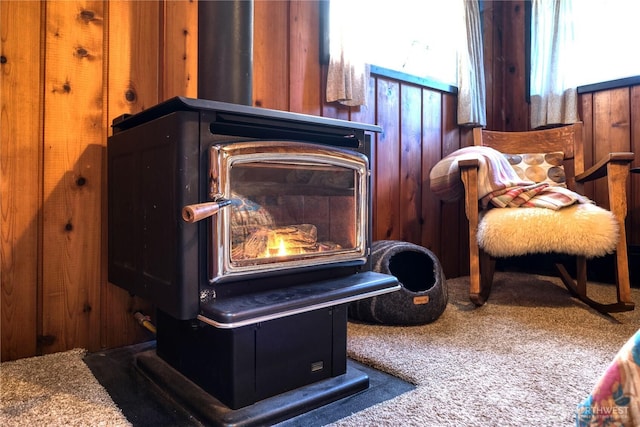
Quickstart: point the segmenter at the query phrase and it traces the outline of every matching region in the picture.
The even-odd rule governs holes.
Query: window
[[[353,17],[354,32],[352,37],[357,38],[364,62],[381,67],[455,86],[457,82],[457,52],[464,23],[463,18],[462,1],[422,0],[331,0],[330,9],[330,18],[336,14]]]
[[[574,0],[573,4],[575,16],[575,36],[577,47],[576,57],[579,64],[576,68],[576,86],[602,82],[640,75],[640,55],[636,54],[637,22],[640,12],[640,3],[635,0]]]

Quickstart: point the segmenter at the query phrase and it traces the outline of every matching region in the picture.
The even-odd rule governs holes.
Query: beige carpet
[[[337,422],[336,426],[574,426],[574,408],[591,390],[596,381],[618,350],[640,326],[640,309],[608,318],[593,311],[570,297],[557,279],[512,273],[497,273],[492,295],[485,306],[475,309],[468,299],[468,278],[447,280],[450,296],[449,305],[441,317],[432,324],[415,327],[386,327],[350,323],[348,352],[350,357],[407,380],[417,385],[416,389]],[[615,288],[610,285],[590,285],[590,295],[615,297]],[[632,289],[635,302],[640,303],[640,290]]]
[[[1,363],[0,368],[0,426],[6,427],[13,426],[129,426],[130,424],[113,402],[107,392],[98,382],[82,359],[85,354],[84,350],[76,349],[71,351]]]
[[[350,357],[405,379],[417,385],[416,389],[336,422],[334,427],[371,426],[573,426],[575,407],[589,392],[617,351],[640,325],[640,309],[608,318],[598,314],[572,299],[556,279],[511,273],[497,273],[492,297],[484,307],[476,309],[469,302],[467,294],[468,278],[449,279],[449,305],[441,317],[433,324],[411,327],[389,327],[349,323],[348,349]],[[82,361],[83,350],[68,352],[0,364],[0,426],[121,426],[129,424]],[[593,285],[593,295],[615,295],[613,286]],[[633,289],[634,300],[640,304],[640,290]]]

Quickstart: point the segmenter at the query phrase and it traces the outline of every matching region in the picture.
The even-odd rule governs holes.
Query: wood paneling
[[[376,86],[377,90],[376,97],[377,124],[381,126],[383,130],[377,139],[374,149],[376,153],[373,174],[376,184],[375,189],[373,213],[374,235],[375,240],[400,240],[400,215],[399,211],[400,203],[399,185],[400,169],[400,84],[396,81],[378,78]]]
[[[399,158],[400,163],[399,172],[399,201],[398,210],[400,222],[400,231],[399,240],[420,244],[421,240],[422,195],[421,191],[422,171],[422,91],[420,87],[409,85],[402,85],[400,95],[400,115],[402,122],[400,137]]]
[[[44,123],[43,190],[42,299],[42,335],[48,339],[42,343],[52,352],[78,347],[98,348],[99,341],[100,311],[101,252],[100,233],[102,221],[101,200],[104,137],[103,108],[103,49],[104,3],[94,2],[46,2],[45,37]]]
[[[628,231],[629,235],[629,241],[634,244],[640,245],[640,173],[631,175],[631,185],[629,211],[629,220],[630,226]],[[640,167],[640,86],[635,86],[630,88],[631,102],[630,100],[631,116],[632,119],[630,124],[631,138],[631,151],[637,154],[632,166],[637,168]]]
[[[459,201],[455,203],[442,203],[440,228],[446,232],[442,232],[438,250],[434,252],[439,256],[446,277],[456,277],[468,271],[468,262],[464,262],[468,249],[465,242],[469,239],[460,233],[467,228],[462,205]],[[441,126],[442,140],[442,155],[446,156],[461,147],[461,132],[456,123],[457,98],[448,94],[444,94],[442,106],[442,122]],[[461,228],[462,220],[465,225]]]
[[[152,307],[106,281],[106,186],[105,149],[112,119],[124,113],[136,113],[172,95],[195,96],[197,57],[197,4],[193,2],[67,1],[33,2],[3,1],[0,6],[2,45],[2,151],[2,361],[79,347],[95,350],[120,346],[153,338],[133,320],[133,311],[141,310],[151,314]]]
[[[168,99],[177,96],[185,96],[197,99],[198,91],[197,85],[198,73],[197,63],[198,51],[198,10],[197,1],[180,2],[172,1],[164,1],[164,11],[158,14],[163,25],[163,40],[160,51],[162,62],[159,69],[160,81],[162,85],[161,98]]]
[[[289,14],[289,29],[289,111],[315,115],[320,115],[322,102],[321,91],[321,70],[319,66],[320,46],[317,38],[320,33],[320,10],[319,3],[314,1],[290,2]]]
[[[621,151],[630,151],[630,119],[629,88],[620,88],[595,93],[593,97],[593,139],[585,151],[591,151],[592,161],[597,161],[610,152]],[[603,206],[608,206],[607,188],[605,180],[598,180],[595,184],[592,196],[595,201]]]
[[[504,2],[503,25],[502,37],[505,44],[503,61],[503,95],[504,103],[501,108],[502,112],[501,116],[504,120],[504,126],[506,130],[525,129],[529,127],[529,118],[526,91],[526,81],[525,56],[527,51],[525,47],[525,1],[510,1]]]
[[[485,64],[485,76],[487,91],[486,103],[487,107],[487,128],[494,130],[527,130],[529,126],[529,111],[526,97],[525,38],[525,0],[508,1],[496,0],[485,0],[483,4],[482,14]]]
[[[290,75],[289,26],[289,10],[290,2],[285,0],[276,0],[272,1],[255,1],[254,6],[254,54],[253,91],[254,105],[266,108],[284,110],[289,110]]]
[[[15,359],[34,355],[36,351],[36,339],[38,328],[38,293],[40,254],[42,187],[42,131],[41,114],[43,106],[40,87],[40,78],[42,66],[40,44],[42,26],[40,4],[35,2],[1,1],[0,6],[0,35],[2,59],[0,85],[0,174],[1,196],[0,203],[1,223],[0,246],[1,256],[0,273],[1,339],[0,344],[2,360]]]
[[[442,93],[433,90],[425,89],[422,92],[422,155],[421,159],[422,167],[422,182],[421,186],[422,200],[421,219],[422,227],[420,239],[421,245],[433,251],[440,253],[440,245],[442,228],[441,224],[442,218],[441,202],[430,189],[429,172],[442,157]]]
[[[362,107],[363,111],[375,110],[376,123],[384,130],[376,137],[373,177],[374,202],[373,210],[374,240],[399,240],[412,242],[428,248],[439,258],[447,277],[459,276],[468,270],[467,239],[462,223],[464,219],[461,202],[443,203],[429,189],[429,174],[432,167],[444,156],[470,143],[470,130],[459,129],[456,122],[456,96],[379,75],[373,75],[369,90],[376,89],[369,99],[375,99],[375,104]],[[354,120],[362,118],[369,123],[368,116],[358,112],[349,116]]]
[[[585,162],[589,167],[608,152],[623,151],[630,151],[636,153],[636,157],[632,166],[640,166],[640,125],[640,86],[631,86],[586,93],[579,95],[579,112],[585,126]],[[627,190],[628,197],[627,236],[628,245],[640,245],[640,174],[630,174]],[[584,187],[587,195],[602,205],[608,206],[606,183],[601,181]]]

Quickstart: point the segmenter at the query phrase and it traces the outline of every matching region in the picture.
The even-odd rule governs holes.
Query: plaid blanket
[[[555,210],[577,203],[592,203],[589,199],[564,187],[552,186],[547,183],[537,183],[520,178],[502,153],[489,147],[479,146],[472,146],[459,149],[439,161],[432,169],[430,173],[430,188],[437,196],[446,201],[456,200],[462,197],[464,193],[464,188],[460,179],[458,162],[467,159],[478,159],[479,163],[478,178],[478,196],[483,208],[491,206],[498,207],[541,207]]]

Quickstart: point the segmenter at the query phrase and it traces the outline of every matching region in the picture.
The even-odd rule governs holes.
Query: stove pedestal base
[[[233,426],[242,427],[247,426],[270,425],[287,420],[301,414],[365,390],[369,387],[369,379],[366,374],[353,367],[348,367],[344,374],[323,380],[265,399],[235,410],[228,407],[184,376],[159,357],[153,349],[137,355],[136,365],[147,377],[196,418],[211,426]]]
[[[346,305],[343,304],[231,329],[218,328],[199,321],[182,321],[157,311],[157,355],[179,372],[232,409],[239,409],[270,397],[345,373],[347,364],[346,341],[347,324]]]

